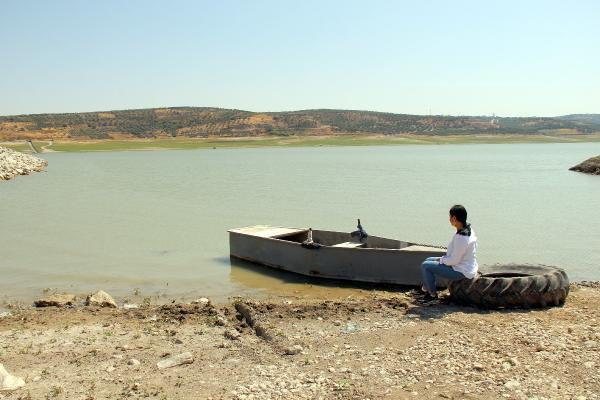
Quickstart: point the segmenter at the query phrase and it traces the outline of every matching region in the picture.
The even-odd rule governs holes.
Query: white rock
[[[89,295],[86,299],[86,306],[93,306],[106,307],[117,308],[117,305],[113,298],[107,293],[101,290],[96,293],[92,295]]]
[[[164,360],[162,360],[157,363],[157,367],[160,369],[168,368],[180,365],[193,363],[194,357],[191,352],[186,352],[174,356]]]
[[[520,387],[520,383],[518,381],[514,380],[508,380],[504,385],[504,387],[511,390],[515,390]]]
[[[208,298],[204,297],[197,299],[192,301],[192,304],[202,304],[206,305],[210,303],[210,300]]]
[[[0,391],[10,391],[15,390],[26,385],[23,379],[12,375],[4,368],[3,364],[0,364]]]
[[[287,355],[295,355],[300,353],[304,350],[303,349],[300,345],[295,345],[285,349],[284,352]]]
[[[138,309],[139,307],[139,305],[137,304],[124,304],[123,307],[123,309]]]

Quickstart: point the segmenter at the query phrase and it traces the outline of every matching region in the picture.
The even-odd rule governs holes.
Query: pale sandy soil
[[[25,378],[25,386],[13,392],[0,392],[0,399],[207,399],[445,399],[598,399],[600,392],[600,284],[574,284],[565,306],[533,311],[485,311],[442,303],[424,304],[415,293],[366,292],[349,298],[326,300],[306,300],[291,297],[243,301],[250,306],[261,336],[242,319],[232,304],[177,304],[144,306],[137,309],[105,309],[90,307],[31,309],[10,309],[10,315],[0,317],[0,361],[12,374]],[[157,362],[184,352],[191,352],[195,360],[190,364],[159,370]]]

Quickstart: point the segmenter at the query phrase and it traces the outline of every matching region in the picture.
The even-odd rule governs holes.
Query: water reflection
[[[230,266],[230,283],[240,286],[282,295],[288,295],[292,293],[297,295],[324,298],[346,297],[352,295],[362,294],[376,290],[382,290],[392,292],[405,291],[413,288],[404,286],[366,283],[311,277],[289,272],[242,260],[234,257],[219,259],[219,262],[228,262]]]

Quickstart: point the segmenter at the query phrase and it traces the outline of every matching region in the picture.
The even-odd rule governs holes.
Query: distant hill
[[[568,115],[562,116],[556,118],[561,119],[567,121],[581,122],[586,123],[596,124],[600,124],[600,114],[572,114]]]
[[[504,118],[481,116],[429,116],[348,110],[308,110],[285,112],[269,112],[259,113],[240,110],[198,107],[176,107],[148,109],[59,114],[43,114],[0,116],[0,140],[47,139],[114,139],[168,137],[201,137],[216,136],[229,137],[279,135],[381,134],[454,135],[514,133],[537,135],[559,130],[563,132],[583,134],[600,131],[600,122],[598,115],[566,116],[555,118]]]

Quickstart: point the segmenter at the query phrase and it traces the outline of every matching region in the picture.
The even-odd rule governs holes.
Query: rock
[[[600,175],[600,156],[596,156],[588,159],[577,165],[568,169],[572,171],[580,172],[595,175]]]
[[[0,364],[0,391],[10,391],[15,390],[26,385],[23,379],[12,375],[4,368],[3,364]]]
[[[133,358],[131,359],[127,362],[128,365],[133,366],[139,366],[141,364],[139,360]]]
[[[304,350],[303,349],[300,345],[296,345],[289,347],[284,350],[284,354],[289,355],[295,355],[300,353]]]
[[[228,339],[233,340],[240,340],[241,336],[239,332],[235,330],[227,330],[224,332],[224,336]]]
[[[194,360],[194,355],[190,352],[186,352],[174,356],[164,360],[162,360],[157,363],[157,367],[160,369],[163,369],[172,367],[185,364],[191,364]]]
[[[514,380],[508,380],[504,385],[504,387],[511,390],[515,390],[520,387],[520,383],[518,381]]]
[[[96,293],[92,295],[88,295],[86,299],[86,306],[93,306],[106,307],[117,308],[117,305],[113,298],[107,293],[101,290]]]
[[[474,369],[479,371],[483,371],[485,369],[483,365],[479,363],[474,363],[473,366]]]
[[[210,300],[208,298],[204,297],[197,299],[192,301],[191,303],[193,304],[197,304],[206,305],[210,304]]]
[[[123,307],[123,309],[127,309],[125,310],[132,309],[138,309],[139,307],[139,305],[137,304],[124,304]]]
[[[47,161],[30,155],[21,153],[4,147],[0,147],[0,180],[8,180],[18,175],[27,175],[33,172],[42,170],[48,163]]]
[[[76,296],[71,294],[52,294],[34,302],[34,307],[50,307],[48,306],[60,307],[73,306],[76,300]]]

